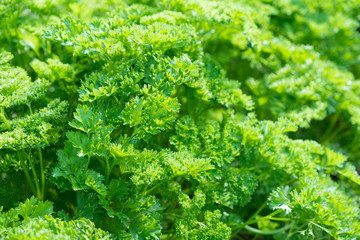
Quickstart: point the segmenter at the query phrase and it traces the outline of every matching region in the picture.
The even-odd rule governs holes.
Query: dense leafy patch
[[[5,239],[273,239],[355,239],[360,235],[359,188],[360,107],[359,20],[360,1],[311,1],[155,0],[151,1],[121,0],[104,1],[96,0],[5,0],[0,2],[0,186],[0,235]]]

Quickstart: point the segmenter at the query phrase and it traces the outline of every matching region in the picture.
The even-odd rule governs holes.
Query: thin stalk
[[[351,136],[353,133],[349,131],[344,131],[344,132],[336,137],[337,141],[341,141],[339,140],[345,137]]]
[[[86,169],[84,170],[88,170],[89,164],[90,164],[91,156],[92,155],[88,154],[88,160],[86,165]]]
[[[186,219],[186,217],[184,217],[184,216],[172,213],[164,213],[164,215],[171,216],[177,218]]]
[[[26,165],[22,153],[21,155],[19,151],[17,151],[17,154],[24,172],[27,180],[34,195],[38,194],[38,197],[42,195],[40,193],[39,195],[38,187],[35,187],[32,180],[30,176],[30,174]],[[2,107],[1,106],[0,112],[0,116],[5,125],[7,129],[7,130],[11,130],[11,127],[6,117],[5,116],[4,108]],[[24,151],[23,149],[23,152],[25,155]],[[32,169],[34,169],[33,166]]]
[[[144,192],[146,193],[142,195],[144,195],[144,196],[151,192],[165,182],[163,181],[160,182],[156,184],[154,185],[156,186],[154,186],[148,190]]]
[[[40,167],[40,172],[41,184],[40,191],[41,195],[41,199],[44,199],[45,191],[45,178],[44,165],[42,151],[40,147],[37,147],[39,157]],[[32,109],[31,102],[30,102],[27,104],[31,115],[33,115],[33,111]],[[36,179],[37,178],[36,173],[36,171],[34,175]],[[30,160],[29,161],[30,163]],[[33,169],[33,166],[32,167]],[[35,169],[34,170],[35,172]]]
[[[266,216],[256,219],[255,219],[251,221],[247,221],[246,224],[246,225],[250,225],[258,222],[262,220],[271,219],[272,217],[273,216],[279,213],[282,210],[278,209],[280,210],[277,210]],[[277,219],[281,219],[279,218],[274,218]],[[285,220],[288,221],[288,219]]]
[[[345,131],[343,130],[348,126],[345,124],[341,124],[337,129],[333,131],[331,135],[327,137],[322,141],[320,142],[324,145],[329,142],[330,142],[337,137],[337,136],[341,131]]]
[[[19,61],[21,67],[25,67],[25,64],[23,58],[20,54],[21,53],[20,38],[18,23],[19,17],[22,12],[22,5],[20,5],[16,12],[15,16],[14,25],[15,26],[13,26],[15,30],[16,38],[15,43],[16,41],[16,46],[17,52],[16,50],[17,59],[15,60]]]
[[[35,178],[35,182],[37,197],[40,199],[38,200],[42,200],[42,196],[40,188],[39,181],[36,171],[34,164],[34,163],[29,155],[26,154],[24,150],[22,151],[25,156],[27,156],[27,159],[30,164],[34,178]]]
[[[178,202],[177,201],[175,198],[172,198],[172,200],[168,206],[166,208],[165,213],[169,213],[173,211],[177,205]]]
[[[257,233],[252,240],[256,240],[259,236]]]
[[[339,118],[340,114],[340,112],[337,112],[337,113],[332,119],[329,126],[323,135],[323,136],[320,141],[321,142],[323,142],[328,137],[331,132],[333,132],[333,127],[334,129],[335,125]]]
[[[111,166],[110,168],[109,159],[107,155],[105,159],[106,161],[106,181],[105,181],[107,185],[109,183],[111,171],[112,171],[112,170]]]
[[[258,208],[256,212],[242,225],[246,225],[253,219],[266,207],[267,203],[268,202],[264,202],[260,207],[261,208]]]
[[[32,191],[35,196],[36,194],[36,189],[31,178],[27,167],[24,161],[23,156],[19,153],[21,152],[17,152],[18,157],[20,160],[21,165],[25,174],[25,176]]]
[[[137,125],[136,128],[135,126],[132,134],[126,141],[124,147],[127,147],[130,143],[131,141],[137,133],[138,129]]]
[[[288,229],[293,228],[291,227],[295,224],[294,223],[293,221],[292,223],[285,226],[281,228],[275,230],[265,231],[254,228],[250,226],[245,226],[245,229],[253,233],[261,235],[273,235],[278,233],[282,233]]]
[[[114,159],[110,167],[111,170],[111,172],[113,168],[115,167],[116,164],[116,161]],[[120,169],[120,170],[122,170]],[[120,172],[122,172],[120,171]]]
[[[297,220],[295,223],[291,228],[288,234],[287,235],[286,240],[288,240],[293,234],[294,229],[298,222]]]
[[[119,101],[119,100],[115,94],[113,95],[112,95],[117,103],[121,106],[121,101]]]
[[[45,176],[43,158],[42,151],[40,147],[38,147],[38,151],[40,164],[41,178],[41,194],[43,200],[45,196]]]
[[[9,130],[11,129],[11,127],[6,117],[5,116],[5,112],[3,107],[1,107],[0,116],[8,131]]]
[[[355,139],[351,145],[350,148],[351,146],[350,151],[351,152],[356,151],[358,148],[358,144],[356,144],[356,143],[358,139]]]
[[[98,160],[101,165],[101,166],[107,176],[107,169],[106,164],[103,159],[99,158]]]
[[[355,149],[359,147],[357,145],[356,143],[358,142],[360,134],[359,136],[359,132],[356,132],[354,137],[352,141],[353,142],[351,142],[348,144],[343,146],[344,149],[348,149],[350,152],[354,150],[357,150]]]
[[[233,231],[232,238],[236,236],[239,232],[253,220],[266,206],[267,204],[267,202],[264,202],[250,218],[244,223],[239,226],[239,227],[234,229]]]
[[[11,33],[11,31],[9,25],[10,24],[5,24],[4,26],[3,24],[3,29],[4,33]],[[9,36],[9,34],[5,34],[5,36],[8,42],[8,44],[12,49],[11,43],[12,45],[12,36]]]
[[[267,219],[275,221],[290,221],[293,219],[287,218],[282,218],[270,217]]]

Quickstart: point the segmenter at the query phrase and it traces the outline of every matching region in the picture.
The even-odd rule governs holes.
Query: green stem
[[[39,185],[37,176],[33,163],[30,158],[27,157],[28,160],[31,165],[32,170],[35,178],[36,180],[36,188],[34,185],[27,167],[24,160],[24,156],[27,156],[23,149],[22,151],[23,153],[22,155],[18,150],[17,154],[20,160],[21,165],[25,174],[25,176],[27,180],[34,195],[37,195],[39,199],[43,199],[41,191]],[[11,130],[11,127],[6,117],[5,116],[4,108],[2,107],[1,106],[0,115],[0,116],[5,125],[8,130]],[[39,161],[42,162],[42,161],[43,160]]]
[[[187,218],[181,215],[176,214],[172,213],[164,213],[164,217],[165,215],[170,216],[177,218],[186,219],[187,219]]]
[[[176,199],[177,198],[172,198],[172,201],[166,209],[165,212],[168,213],[172,212],[175,208],[178,202]]]
[[[252,227],[250,226],[245,226],[245,229],[253,233],[261,235],[273,235],[278,233],[282,233],[288,229],[293,228],[291,227],[295,224],[294,223],[293,221],[292,223],[285,226],[279,229],[267,231],[260,230]]]
[[[4,33],[8,33],[6,34],[4,34],[8,42],[8,44],[12,49],[12,38],[11,34],[9,37],[9,33],[11,33],[10,27],[9,24],[5,24],[3,27],[3,29]]]
[[[26,154],[24,150],[23,149],[23,153],[26,157],[27,155],[27,159],[30,164],[34,178],[35,178],[35,183],[37,196],[39,200],[43,200],[40,188],[39,181],[36,171],[34,164],[34,163],[29,155]]]
[[[165,182],[163,181],[160,182],[156,184],[156,185],[145,192],[144,196],[145,196],[151,192]]]
[[[110,168],[109,159],[107,155],[105,159],[106,161],[106,181],[105,181],[107,186],[108,182],[109,183],[111,171],[112,171],[112,170],[111,166]]]
[[[321,142],[323,142],[328,137],[331,132],[333,132],[333,127],[334,129],[335,125],[339,118],[340,114],[340,112],[337,112],[335,116],[332,119],[329,126],[323,135],[323,136],[320,141]]]
[[[89,155],[88,153],[88,158],[86,166],[86,169],[85,170],[87,171],[90,163],[91,157],[90,153]]]
[[[100,158],[98,158],[98,160],[101,165],[101,166],[105,173],[105,175],[107,175],[107,171],[106,162],[105,164],[104,159]]]
[[[267,202],[264,202],[257,210],[246,222],[242,224],[237,228],[236,227],[233,231],[232,238],[236,236],[240,231],[254,219],[266,206],[267,204]]]
[[[5,112],[3,107],[1,107],[0,116],[8,131],[9,130],[11,129],[11,127],[6,117],[5,116]]]
[[[110,169],[111,169],[111,172],[113,168],[115,167],[116,164],[116,161],[114,160],[113,161],[112,164],[111,164]],[[120,164],[119,164],[120,165]],[[120,170],[121,170],[121,169]],[[121,171],[120,171],[121,172]]]
[[[353,139],[349,144],[342,146],[342,148],[346,149],[350,152],[351,152],[357,149],[358,148],[357,143],[359,139],[359,133],[357,130]]]
[[[345,137],[351,136],[353,133],[350,131],[344,131],[343,133],[337,136],[337,141],[341,141],[339,140]]]
[[[29,102],[28,104],[27,102],[28,109],[29,107],[30,114],[33,115],[33,111],[31,106],[31,102]]]
[[[294,229],[298,222],[299,221],[295,221],[295,225],[294,223],[287,235],[286,240],[288,240],[293,234]]]
[[[21,165],[25,174],[25,176],[27,180],[34,195],[36,195],[36,189],[31,178],[27,167],[24,161],[24,159],[22,155],[21,156],[20,152],[17,152],[18,157],[20,160]]]
[[[322,145],[324,145],[336,138],[338,134],[342,131],[344,131],[344,130],[347,126],[347,124],[341,124],[337,129],[333,131],[331,135],[327,137],[322,141],[321,142]]]
[[[138,129],[137,125],[136,128],[135,126],[132,134],[126,141],[124,147],[127,147],[130,143],[131,141],[137,133]]]
[[[257,233],[252,240],[256,240],[259,236]]]
[[[20,5],[18,11],[17,9],[14,22],[14,26],[16,37],[15,43],[16,41],[16,47],[17,51],[15,51],[16,55],[17,55],[17,59],[16,60],[21,64],[19,64],[21,67],[25,67],[25,64],[23,58],[19,53],[20,49],[21,51],[20,41],[19,26],[18,22],[20,14],[21,11],[22,13],[22,9],[23,5]]]
[[[40,147],[37,147],[39,157],[40,167],[40,172],[41,184],[41,188],[39,185],[39,189],[41,198],[39,196],[39,199],[44,199],[45,191],[45,177],[44,166],[42,152]],[[33,115],[33,111],[32,108],[31,103],[30,101],[27,105],[29,109],[31,115]],[[33,168],[33,165],[32,166],[33,172],[35,172],[34,176],[37,181],[37,186],[38,184],[38,182],[35,168]],[[28,161],[32,164],[33,164],[33,162],[30,160]]]
[[[357,145],[355,140],[354,142],[353,140],[353,144],[349,147],[351,147],[349,151],[349,152],[353,152],[357,150],[359,147],[358,143]]]
[[[277,214],[282,210],[280,209],[278,210],[277,210],[266,216],[258,218],[259,219],[255,219],[251,221],[247,221],[246,224],[243,225],[250,225],[258,222],[262,220],[269,219],[273,218],[271,217]],[[282,219],[280,218],[274,218],[277,219]],[[288,219],[285,220],[288,221]]]
[[[293,219],[287,218],[282,218],[270,217],[267,219],[275,221],[290,221]]]
[[[261,208],[258,208],[256,212],[242,225],[246,225],[249,224],[250,220],[251,222],[252,220],[253,219],[266,207],[267,203],[268,202],[264,202],[260,207]]]
[[[41,178],[41,194],[43,200],[45,196],[45,176],[44,167],[42,151],[40,147],[38,147],[38,151],[40,164]]]
[[[121,103],[115,94],[113,95],[112,95],[115,99],[115,100],[121,107]]]

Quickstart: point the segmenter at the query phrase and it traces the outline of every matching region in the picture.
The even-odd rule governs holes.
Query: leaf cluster
[[[53,0],[4,1],[0,2],[0,139],[0,189],[1,198],[0,235],[5,239],[249,239],[356,239],[360,234],[359,190],[360,102],[359,59],[359,1],[334,1],[187,0]]]

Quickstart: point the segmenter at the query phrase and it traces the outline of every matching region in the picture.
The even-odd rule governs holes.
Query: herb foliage
[[[0,5],[0,203],[0,235],[2,239],[307,239],[356,239],[360,234],[359,190],[360,104],[360,62],[359,1],[322,1],[166,0],[1,0]]]

